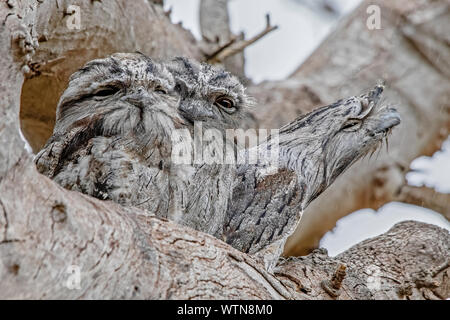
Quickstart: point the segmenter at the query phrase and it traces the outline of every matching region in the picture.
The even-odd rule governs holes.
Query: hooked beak
[[[364,95],[359,99],[361,99],[362,111],[358,118],[362,119],[367,117],[374,113],[380,118],[379,125],[376,132],[386,132],[395,126],[397,126],[401,121],[400,116],[396,109],[391,107],[383,106],[377,108],[384,90],[385,88],[385,83],[380,83],[373,88],[370,92]]]
[[[376,86],[370,91],[370,92],[361,96],[360,99],[362,110],[360,114],[359,114],[357,118],[359,119],[363,119],[367,117],[371,114],[375,107],[378,103],[379,102],[385,87],[384,84],[380,84]]]

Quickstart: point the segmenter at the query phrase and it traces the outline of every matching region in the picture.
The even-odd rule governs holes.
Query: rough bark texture
[[[0,298],[190,298],[329,299],[400,298],[428,299],[449,297],[449,233],[441,228],[417,222],[401,222],[385,234],[363,242],[336,258],[330,258],[319,250],[305,257],[285,260],[271,276],[253,259],[210,236],[151,216],[147,213],[123,208],[111,202],[104,202],[63,189],[37,172],[19,136],[19,109],[24,134],[36,151],[51,134],[57,100],[72,72],[88,60],[118,51],[140,51],[153,56],[183,55],[199,59],[205,58],[191,35],[178,26],[172,25],[160,6],[146,1],[30,1],[3,1],[0,5],[0,75],[1,79],[0,126]],[[348,19],[289,80],[275,84],[267,83],[253,89],[262,106],[258,112],[261,125],[267,126],[262,119],[270,120],[270,127],[277,127],[286,120],[269,113],[276,103],[279,115],[297,111],[297,102],[309,108],[356,90],[373,85],[373,79],[383,76],[382,70],[391,70],[385,77],[394,82],[393,91],[403,109],[403,133],[393,142],[389,158],[381,154],[376,163],[386,162],[375,170],[372,164],[353,169],[341,182],[317,199],[310,208],[324,225],[332,225],[338,216],[361,207],[380,205],[394,194],[399,183],[369,192],[370,185],[362,184],[380,179],[388,185],[397,176],[401,186],[405,166],[419,154],[430,154],[440,146],[438,142],[448,134],[448,75],[444,66],[437,68],[428,61],[446,61],[448,37],[442,30],[448,30],[448,6],[442,15],[431,14],[449,2],[398,1],[393,4],[385,0],[386,28],[398,43],[396,48],[383,47],[386,32],[374,31],[367,36],[364,19],[357,19],[364,12],[366,5]],[[68,4],[78,4],[81,9],[81,30],[71,30],[66,26]],[[81,267],[81,290],[71,290],[65,285],[68,277],[67,269],[71,264]],[[441,60],[431,59],[436,51],[425,49],[423,39],[431,39],[442,56]],[[344,194],[349,205],[336,206],[344,190],[353,184],[355,188]],[[397,21],[418,31],[412,34],[393,27]],[[332,216],[327,222],[320,213],[321,208]],[[419,4],[430,14],[421,18]],[[413,11],[411,23],[403,21]],[[373,66],[356,73],[364,64]],[[374,281],[381,273],[381,285]],[[356,65],[348,65],[349,57]],[[400,73],[413,68],[414,72]]]
[[[14,165],[3,179],[0,188],[1,199],[0,250],[1,263],[0,274],[1,285],[0,298],[37,299],[112,299],[298,299],[330,299],[413,298],[418,299],[445,298],[449,296],[449,265],[450,236],[447,231],[434,226],[416,222],[404,222],[397,225],[385,234],[363,242],[336,258],[329,257],[320,249],[305,257],[289,259],[281,263],[272,276],[251,257],[210,236],[152,216],[142,211],[126,209],[111,202],[102,201],[63,189],[50,180],[38,174],[29,160],[23,159]],[[69,269],[73,264],[81,268],[80,289],[69,289],[67,285],[70,276]],[[341,264],[348,266],[338,291],[329,282]]]

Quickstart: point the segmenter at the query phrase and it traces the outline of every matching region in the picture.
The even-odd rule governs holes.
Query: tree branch
[[[244,39],[237,41],[233,38],[215,51],[215,52],[207,56],[207,63],[221,63],[227,58],[241,52],[246,48],[276,29],[278,29],[277,25],[272,26],[270,20],[270,16],[268,13],[266,16],[266,25],[265,29],[253,37],[246,40]]]
[[[202,36],[205,40],[211,43],[215,43],[221,45],[227,42],[231,39],[232,35],[230,29],[229,23],[228,0],[201,0],[200,5],[199,12],[200,28]]]
[[[399,195],[398,194],[397,201],[403,202],[411,204],[428,208],[440,213],[448,220],[450,221],[450,194],[446,194],[440,193],[431,188],[425,187],[418,187],[406,185],[401,188]]]
[[[385,234],[362,243],[336,258],[328,257],[323,250],[317,250],[308,256],[286,260],[277,267],[275,276],[266,272],[263,266],[249,256],[206,234],[155,217],[137,209],[125,208],[108,201],[101,201],[76,192],[67,191],[37,172],[30,160],[23,159],[11,169],[0,184],[0,299],[254,299],[368,299],[376,297],[403,298],[395,292],[408,292],[409,298],[424,299],[449,297],[448,274],[448,253],[450,249],[450,235],[446,230],[419,222],[402,222]],[[381,281],[380,287],[370,285],[367,272],[374,265],[381,269],[374,280]],[[324,279],[340,283],[340,290],[334,293],[322,285]],[[345,274],[339,272],[343,263],[347,266]],[[79,274],[70,270],[79,270]]]

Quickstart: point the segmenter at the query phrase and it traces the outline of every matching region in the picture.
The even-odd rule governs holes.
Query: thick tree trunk
[[[25,157],[10,169],[0,184],[0,259],[0,299],[12,298],[43,299],[112,299],[304,299],[361,299],[382,298],[397,299],[407,297],[417,299],[446,298],[450,294],[448,261],[450,246],[450,237],[447,231],[434,226],[416,222],[404,222],[397,225],[385,234],[373,239],[367,240],[335,258],[329,257],[320,249],[305,257],[289,259],[281,263],[272,276],[251,257],[206,234],[159,219],[137,209],[126,209],[114,203],[102,201],[78,193],[65,190],[37,172],[30,160]],[[337,270],[342,270],[347,266],[342,281],[331,282]]]
[[[0,75],[2,79],[0,109],[0,298],[173,298],[204,298],[315,299],[324,298],[355,299],[387,297],[394,299],[407,297],[420,299],[449,298],[449,257],[450,237],[448,232],[437,227],[415,222],[402,222],[384,235],[365,241],[336,258],[331,258],[319,250],[305,257],[283,261],[273,275],[269,274],[253,258],[234,249],[215,238],[155,217],[136,209],[126,209],[111,202],[100,201],[78,193],[65,190],[37,172],[20,138],[19,125],[19,109],[24,133],[33,148],[38,149],[50,134],[57,100],[72,72],[87,60],[119,51],[141,51],[153,56],[185,55],[198,59],[205,59],[191,35],[178,26],[172,25],[160,6],[146,1],[87,2],[43,1],[2,2],[0,6]],[[69,4],[79,4],[81,16],[80,30],[70,30],[67,26]],[[439,89],[444,89],[445,82],[433,73],[423,72],[434,81],[433,94],[427,93],[426,98],[437,102]],[[298,81],[299,94],[316,97]],[[424,97],[408,96],[413,101],[425,105]],[[335,96],[322,93],[320,100],[333,100]],[[418,147],[407,156],[424,150]],[[429,139],[435,139],[436,133],[429,133]],[[430,115],[426,117],[431,123],[435,117]],[[442,128],[439,121],[434,126]]]

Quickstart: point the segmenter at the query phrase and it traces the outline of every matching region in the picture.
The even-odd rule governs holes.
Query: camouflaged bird
[[[257,161],[253,163],[238,162],[239,156],[246,155],[254,149],[238,149],[234,138],[226,135],[227,130],[239,128],[253,102],[238,79],[222,69],[181,57],[165,61],[155,60],[139,53],[129,54],[121,53],[102,59],[93,60],[71,76],[68,86],[59,101],[53,135],[35,159],[38,170],[67,189],[79,191],[102,200],[111,200],[125,206],[133,206],[215,236],[242,251],[261,257],[269,270],[274,267],[287,238],[295,229],[305,208],[354,162],[380,145],[392,128],[401,122],[398,113],[392,108],[380,103],[383,86],[377,86],[366,94],[345,99],[302,116],[280,129],[278,133],[256,147]],[[265,156],[267,150],[276,150],[276,163],[267,163]],[[232,161],[225,161],[223,149],[231,150]]]

